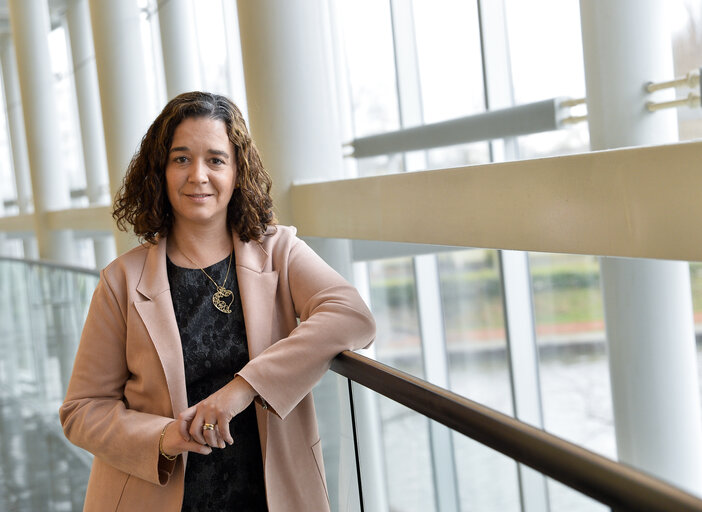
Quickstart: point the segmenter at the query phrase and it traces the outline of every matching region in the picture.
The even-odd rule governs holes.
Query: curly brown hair
[[[248,132],[242,114],[233,102],[224,96],[196,91],[178,95],[169,102],[148,129],[129,165],[120,189],[115,197],[112,215],[119,229],[125,231],[133,230],[140,239],[155,245],[157,236],[166,236],[172,228],[174,219],[171,205],[167,197],[165,171],[169,152],[176,127],[187,118],[205,117],[220,120],[225,123],[229,139],[235,149],[236,175],[236,186],[227,210],[227,228],[235,230],[242,241],[260,240],[268,228],[276,223],[270,192],[272,180],[264,168],[259,154]]]

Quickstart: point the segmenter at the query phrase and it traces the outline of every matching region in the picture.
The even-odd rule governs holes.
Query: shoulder
[[[269,226],[266,232],[260,240],[262,247],[267,253],[273,255],[282,252],[288,252],[294,245],[302,241],[296,236],[297,230],[294,226],[277,225],[273,226]]]
[[[123,289],[135,288],[143,272],[147,257],[150,251],[156,248],[156,245],[144,243],[119,256],[105,267],[100,274],[101,280],[111,288],[120,290]]]

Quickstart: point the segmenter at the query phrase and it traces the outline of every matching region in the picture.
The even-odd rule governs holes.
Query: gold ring
[[[202,430],[214,430],[215,427],[214,424],[206,423],[202,425]]]

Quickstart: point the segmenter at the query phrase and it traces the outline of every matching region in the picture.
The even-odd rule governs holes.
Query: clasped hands
[[[232,381],[199,403],[181,412],[175,420],[167,426],[162,445],[164,452],[169,455],[175,455],[188,451],[206,455],[212,452],[212,447],[223,448],[227,445],[233,444],[234,440],[229,429],[229,424],[232,418],[248,407],[257,394],[244,378],[236,376]],[[205,424],[215,425],[212,430],[202,430]]]

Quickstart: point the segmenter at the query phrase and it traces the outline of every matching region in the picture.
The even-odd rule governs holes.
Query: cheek
[[[225,185],[223,182],[223,186],[226,190],[227,195],[230,197],[233,195],[233,192],[236,187],[236,173],[234,172],[229,178],[226,183]]]
[[[176,179],[172,172],[168,172],[166,169],[165,178],[165,189],[168,200],[172,202],[177,193],[178,186],[176,182]]]
[[[222,191],[223,194],[226,194],[226,201],[228,204],[231,200],[233,196],[233,187],[230,187],[225,190]]]

